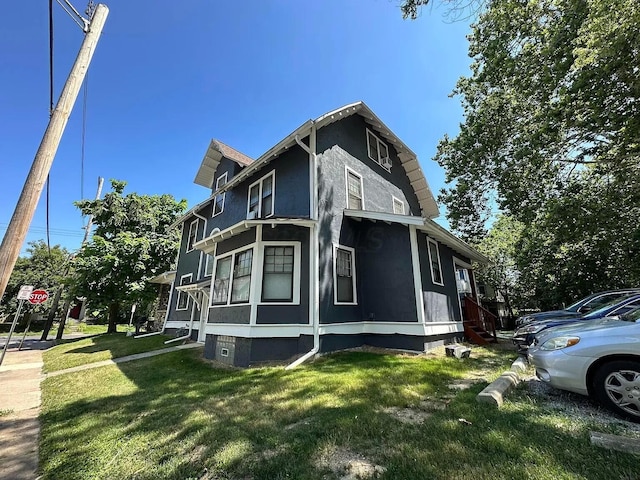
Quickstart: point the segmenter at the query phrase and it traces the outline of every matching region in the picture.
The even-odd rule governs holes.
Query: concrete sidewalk
[[[53,345],[52,341],[25,340],[22,351],[17,350],[17,342],[12,341],[0,369],[0,410],[3,414],[0,418],[0,478],[20,480],[31,480],[37,477],[38,459],[38,443],[40,428],[38,416],[40,412],[40,383],[43,377],[42,370],[42,351]]]
[[[38,446],[40,430],[39,420],[41,397],[40,383],[44,378],[109,365],[113,365],[163,354],[179,350],[202,347],[202,344],[191,343],[169,347],[162,349],[84,365],[43,375],[42,351],[54,345],[54,341],[41,342],[35,339],[25,340],[22,351],[17,350],[19,341],[12,340],[0,370],[0,446],[0,479],[23,480],[32,480],[37,478],[38,458]]]

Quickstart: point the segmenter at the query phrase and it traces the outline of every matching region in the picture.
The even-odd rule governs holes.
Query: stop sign
[[[34,290],[31,294],[29,298],[29,302],[32,304],[40,304],[46,301],[47,300],[49,295],[47,291],[43,290]]]

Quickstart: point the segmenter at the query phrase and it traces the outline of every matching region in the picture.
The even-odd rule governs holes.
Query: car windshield
[[[565,310],[573,312],[577,312],[577,311],[588,299],[592,297],[593,296],[589,296],[581,299],[573,304],[569,306],[564,309]]]
[[[639,320],[640,320],[640,307],[638,307],[634,309],[619,316],[620,320],[631,322],[635,322]]]
[[[602,306],[596,310],[590,312],[582,317],[585,319],[601,318],[607,314],[607,310],[611,308],[611,307],[620,303],[625,300],[618,297],[618,298],[607,303]]]

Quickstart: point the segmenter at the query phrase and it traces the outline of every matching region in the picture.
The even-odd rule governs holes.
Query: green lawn
[[[164,341],[172,337],[160,335],[136,339],[132,337],[127,337],[125,333],[107,334],[78,339],[69,340],[45,351],[43,355],[45,372],[50,372],[95,362],[121,357],[128,355],[164,348],[176,344],[165,345]]]
[[[512,363],[513,353],[475,347],[471,359],[399,356],[359,352],[336,354],[291,371],[276,367],[241,370],[218,368],[200,359],[202,351],[180,351],[138,361],[49,378],[43,382],[40,464],[44,479],[209,479],[343,479],[349,460],[364,460],[384,468],[376,479],[636,479],[640,473],[637,456],[614,453],[590,446],[588,432],[594,426],[566,419],[518,394],[500,410],[475,402],[476,393]],[[479,382],[464,391],[452,387],[474,379]]]

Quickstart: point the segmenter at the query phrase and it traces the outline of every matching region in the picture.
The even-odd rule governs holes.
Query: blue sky
[[[443,186],[444,172],[432,159],[439,139],[446,133],[456,135],[463,114],[458,98],[448,98],[458,77],[469,73],[466,35],[470,29],[467,22],[447,23],[438,9],[426,9],[418,20],[403,20],[396,0],[246,0],[240,3],[215,0],[187,0],[180,2],[160,0],[107,0],[110,13],[89,71],[86,110],[84,181],[81,181],[82,89],[52,166],[50,206],[51,243],[77,249],[82,239],[83,218],[72,202],[81,198],[94,198],[98,176],[104,177],[106,191],[111,177],[129,182],[126,191],[144,194],[168,194],[187,199],[190,206],[204,199],[210,192],[192,182],[211,138],[216,138],[256,159],[304,121],[361,99],[417,154],[434,194]],[[0,20],[0,237],[5,231],[48,121],[48,2],[7,2]],[[59,94],[82,41],[82,32],[55,2],[55,99]],[[45,238],[44,191],[26,241]],[[83,11],[87,4],[73,1],[78,10]]]

